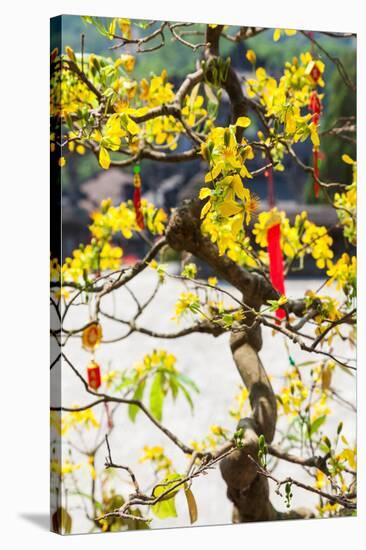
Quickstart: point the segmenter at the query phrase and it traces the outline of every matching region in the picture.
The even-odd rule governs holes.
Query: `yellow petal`
[[[347,164],[351,165],[355,164],[355,161],[353,160],[352,159],[349,155],[345,154],[343,154],[342,157],[343,162],[345,162]]]
[[[99,162],[102,168],[106,169],[105,170],[109,169],[110,165],[110,156],[106,148],[102,147],[100,148],[99,157]]]
[[[233,188],[237,196],[242,200],[245,198],[245,190],[241,179],[239,175],[235,174],[233,178],[232,183]]]
[[[201,216],[200,214],[201,219],[205,217],[206,213],[207,214],[211,207],[211,201],[208,201],[203,207],[201,211]]]
[[[222,169],[222,163],[219,163],[215,165],[209,173],[207,173],[205,177],[205,181],[206,183],[211,181],[215,179],[221,173]]]
[[[246,57],[248,61],[252,64],[255,64],[256,62],[256,55],[254,51],[252,50],[248,50],[246,53]]]
[[[236,122],[236,126],[237,126],[245,128],[249,126],[251,124],[251,120],[247,117],[239,117]]]
[[[273,36],[273,40],[276,42],[280,39],[281,35],[281,29],[275,29]]]
[[[199,193],[199,198],[202,200],[206,198],[211,195],[211,190],[209,188],[205,187],[202,187]]]
[[[223,216],[228,217],[236,214],[242,211],[243,209],[239,204],[234,201],[230,200],[229,201],[225,201],[219,208],[220,212]]]
[[[130,118],[128,116],[127,130],[133,135],[139,134],[140,130],[139,126]]]

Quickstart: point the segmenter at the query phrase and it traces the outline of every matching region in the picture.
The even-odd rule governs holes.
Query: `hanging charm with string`
[[[312,121],[316,129],[316,144],[313,140],[313,186],[315,199],[319,197],[320,190],[319,171],[319,162],[321,158],[320,145],[317,130],[320,122],[320,118],[322,110],[322,103],[321,101],[322,97],[318,92],[317,87],[325,85],[322,79],[322,75],[324,70],[324,63],[318,59],[313,59],[309,64],[306,70],[306,72],[314,86],[314,90],[310,94],[309,104],[308,106],[309,110],[312,114]],[[311,41],[311,51],[313,57],[314,55],[314,43]],[[309,32],[309,37],[312,41],[313,33]]]
[[[140,165],[136,165],[134,168],[134,181],[133,179],[134,188],[133,201],[137,225],[140,229],[144,229],[144,220],[143,213],[141,207],[141,182],[140,169]]]

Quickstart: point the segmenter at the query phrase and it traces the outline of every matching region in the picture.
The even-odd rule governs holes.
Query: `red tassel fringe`
[[[280,242],[281,231],[279,222],[268,229],[267,237],[268,243],[269,262],[270,276],[273,286],[281,295],[285,294],[284,276],[283,257]],[[281,321],[286,315],[285,311],[280,307],[276,312],[276,317]]]

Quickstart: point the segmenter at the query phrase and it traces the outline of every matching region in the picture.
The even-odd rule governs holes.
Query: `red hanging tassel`
[[[89,364],[87,368],[87,372],[88,386],[94,390],[96,391],[100,386],[101,384],[101,376],[100,367],[93,359]]]
[[[313,91],[310,96],[309,109],[313,114],[313,122],[317,125],[319,124],[321,111],[321,101],[319,96],[317,92]],[[319,176],[319,149],[315,147],[313,149],[313,157],[314,179],[314,194],[317,199],[320,191]],[[315,65],[312,71],[317,67]],[[319,69],[318,71],[320,76]]]
[[[267,233],[268,247],[269,260],[270,278],[273,286],[281,296],[285,294],[284,276],[283,257],[280,242],[281,232],[280,223],[275,223],[274,225],[270,226]],[[286,316],[285,312],[282,308],[278,308],[275,313],[277,318],[281,320]]]
[[[143,214],[141,208],[141,185],[140,168],[139,164],[134,167],[134,191],[133,200],[136,218],[136,223],[140,229],[144,229],[144,221]]]
[[[270,278],[273,286],[279,293],[281,295],[285,294],[284,278],[283,257],[280,242],[281,233],[280,218],[276,219],[278,215],[273,212],[273,217],[272,222],[268,229],[267,234],[269,261]],[[267,187],[268,203],[270,208],[273,208],[275,204],[274,187],[273,171],[272,166],[264,172],[267,179]],[[277,318],[281,320],[286,316],[285,311],[280,307],[275,313]]]

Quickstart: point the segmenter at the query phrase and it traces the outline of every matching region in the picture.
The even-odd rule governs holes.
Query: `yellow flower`
[[[135,64],[135,58],[133,55],[127,54],[122,54],[118,60],[126,70],[126,71],[131,72],[133,71]]]
[[[61,423],[61,435],[65,435],[69,430],[80,424],[88,430],[91,428],[89,427],[97,428],[99,427],[99,423],[96,419],[92,410],[93,409],[86,409],[82,411],[76,411],[64,413],[62,414]]]
[[[144,446],[143,450],[144,452],[143,456],[139,460],[140,463],[145,463],[143,462],[151,461],[155,467],[155,471],[158,472],[165,471],[167,474],[173,471],[172,465],[172,461],[165,455],[163,447],[157,446],[152,447],[150,446]]]
[[[319,470],[317,470],[316,473],[316,477],[315,488],[318,489],[322,489],[326,486],[327,482],[327,478],[324,472]]]
[[[356,463],[356,449],[346,448],[337,457],[341,460],[346,460],[351,468],[355,470],[357,466]]]
[[[65,287],[61,287],[60,289],[55,292],[54,293],[55,298],[59,300],[61,297],[65,299],[66,300],[69,298],[70,294],[70,293]]]
[[[288,36],[292,36],[296,34],[297,31],[292,29],[282,29],[276,28],[274,31],[273,36],[273,40],[276,42],[280,39],[283,32],[284,32],[284,34]]]
[[[254,65],[256,62],[256,55],[254,51],[250,49],[246,51],[246,57],[249,62]]]
[[[74,463],[67,460],[60,466],[59,462],[56,460],[52,460],[51,463],[51,471],[58,474],[62,477],[66,475],[71,474],[75,471],[81,468],[82,464],[81,463],[77,464]]]
[[[175,317],[172,318],[177,321],[184,315],[188,312],[194,313],[198,313],[200,308],[200,302],[199,297],[195,294],[191,292],[184,292],[181,293],[177,302],[175,306]]]

